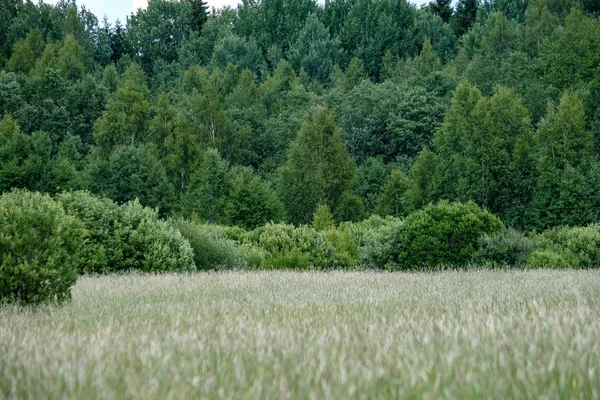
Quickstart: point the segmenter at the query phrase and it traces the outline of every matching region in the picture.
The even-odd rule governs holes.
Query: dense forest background
[[[600,220],[600,3],[593,0],[458,0],[436,0],[421,9],[404,0],[280,0],[246,1],[236,9],[209,10],[201,0],[150,0],[148,7],[113,25],[68,0],[54,5],[18,0],[0,0],[0,193],[19,188],[51,193],[83,189],[123,204],[136,198],[144,205],[157,208],[160,214],[252,229],[270,222],[286,221],[298,225],[311,222],[317,209],[339,221],[359,221],[372,214],[403,216],[437,200],[472,201],[499,216],[506,225],[536,232],[556,225],[583,225]]]

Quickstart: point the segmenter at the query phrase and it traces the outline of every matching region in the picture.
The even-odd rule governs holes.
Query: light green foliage
[[[44,53],[45,44],[41,30],[37,29],[33,29],[28,33],[26,38],[15,43],[12,52],[12,56],[8,61],[6,66],[9,71],[26,74],[33,70],[38,59]]]
[[[359,251],[360,259],[360,265],[368,268],[379,269],[394,269],[396,265],[398,242],[400,236],[404,229],[405,224],[403,220],[398,218],[388,216],[384,219],[377,216],[373,216],[363,224],[361,234],[359,238],[360,247]]]
[[[96,123],[94,137],[97,145],[107,152],[120,145],[137,145],[145,141],[148,134],[148,126],[150,114],[150,106],[148,100],[148,90],[144,73],[138,65],[133,63],[124,74],[122,83],[108,103],[102,116]]]
[[[592,79],[596,70],[600,64],[600,23],[597,19],[586,16],[575,6],[567,17],[563,28],[557,31],[557,39],[553,40],[543,48],[542,55],[547,71],[547,80],[558,87],[565,89]]]
[[[255,262],[256,252],[255,248],[240,246],[234,241],[226,237],[224,233],[220,231],[218,227],[214,227],[209,225],[202,225],[187,221],[180,220],[175,223],[175,225],[185,239],[189,241],[194,254],[194,261],[197,269],[202,270],[215,270],[236,269],[245,268],[249,266],[245,258],[247,254],[251,257],[255,267],[260,264],[260,260]]]
[[[256,246],[265,252],[265,257],[262,267],[266,269],[329,269],[346,267],[336,249],[328,240],[326,232],[318,232],[311,227],[305,226],[297,228],[291,225],[283,224],[268,224],[248,233],[245,237],[245,242]]]
[[[74,218],[66,215],[61,206],[48,196],[36,192],[14,191],[0,196],[0,303],[9,302],[17,302],[21,304],[36,304],[51,301],[63,301],[71,298],[71,287],[76,282],[79,257],[78,253],[81,248],[85,232],[80,222]]]
[[[400,217],[406,214],[406,194],[411,184],[409,178],[401,171],[394,169],[391,172],[382,190],[377,207],[377,213],[382,216],[389,216]]]
[[[134,270],[149,272],[175,272],[194,270],[194,255],[189,243],[178,230],[159,218],[156,210],[143,207],[137,200],[120,206],[107,199],[97,198],[85,192],[73,192],[59,195],[58,200],[69,214],[81,220],[89,233],[82,251],[82,257],[79,268],[80,272],[95,273],[105,273]]]
[[[428,75],[433,72],[441,69],[441,62],[439,56],[433,51],[430,39],[426,38],[419,56],[416,57],[414,61],[414,67],[416,71],[420,74],[424,75]]]
[[[318,204],[327,204],[331,209],[335,210],[339,204],[342,195],[352,187],[355,173],[355,165],[347,150],[346,145],[336,124],[331,111],[326,108],[318,107],[313,110],[311,117],[302,124],[298,136],[289,148],[286,162],[280,171],[280,185],[279,192],[286,207],[289,220],[295,223],[309,223]]]
[[[335,225],[335,221],[333,220],[333,216],[328,206],[326,205],[319,205],[315,211],[312,222],[312,226],[317,232],[321,232],[330,228]]]
[[[527,261],[526,267],[531,268],[600,268],[600,226],[595,224],[584,227],[557,227],[546,231],[536,236],[536,240],[540,241],[540,249],[534,252]]]

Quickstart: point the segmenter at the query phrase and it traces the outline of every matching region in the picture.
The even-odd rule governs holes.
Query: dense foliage
[[[0,0],[0,192],[22,188],[58,196],[68,213],[80,219],[87,228],[86,250],[79,271],[100,272],[120,270],[173,271],[200,267],[332,268],[362,265],[397,268],[440,264],[465,265],[474,258],[495,265],[536,266],[558,264],[594,265],[596,259],[583,260],[559,231],[588,226],[574,236],[589,237],[600,217],[600,22],[596,2],[584,0],[524,1],[485,0],[435,1],[420,8],[405,0],[314,1],[306,0],[244,2],[235,9],[208,10],[201,0],[152,0],[122,23],[103,21],[70,0],[55,5],[19,0]],[[241,228],[237,231],[204,227],[205,223]]]
[[[71,286],[76,282],[79,259],[78,252],[86,232],[79,221],[65,214],[60,205],[49,196],[25,191],[14,191],[0,195],[0,302],[17,302],[23,304],[37,304],[50,301],[61,301],[71,298]]]

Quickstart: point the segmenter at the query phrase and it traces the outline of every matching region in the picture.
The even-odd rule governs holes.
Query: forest
[[[236,8],[209,9],[202,0],[150,0],[147,8],[113,24],[70,0],[53,5],[20,0],[0,0],[0,189],[5,209],[22,210],[29,207],[34,216],[58,206],[82,225],[86,242],[101,246],[105,260],[81,260],[78,270],[99,272],[111,269],[184,270],[193,265],[207,269],[219,265],[253,265],[274,268],[332,267],[364,265],[391,268],[441,264],[466,265],[477,252],[510,265],[596,265],[600,233],[600,74],[600,4],[593,0],[438,0],[421,7],[404,0],[245,0]],[[128,235],[142,230],[145,220],[181,255],[169,265],[169,255],[150,262],[142,240],[137,249]],[[210,251],[230,257],[211,264]],[[18,245],[6,238],[3,253]],[[107,254],[122,245],[136,250],[124,251]],[[233,246],[243,254],[233,261]],[[17,262],[4,255],[3,265]]]

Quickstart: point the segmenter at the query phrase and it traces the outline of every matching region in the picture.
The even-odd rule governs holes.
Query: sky
[[[77,0],[77,4],[80,5],[84,4],[92,12],[102,21],[104,14],[112,24],[118,17],[124,24],[127,16],[139,8],[145,8],[147,5],[147,0]],[[211,9],[213,7],[218,8],[228,5],[234,7],[238,5],[238,0],[205,0]],[[408,0],[416,4],[420,5],[428,2],[430,0]],[[57,0],[43,0],[48,3],[56,4]]]

